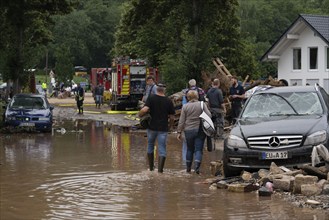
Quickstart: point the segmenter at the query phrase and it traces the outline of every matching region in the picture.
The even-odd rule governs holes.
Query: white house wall
[[[287,49],[283,51],[278,62],[278,78],[287,80],[290,86],[297,82],[297,85],[306,85],[307,82],[311,85],[316,82],[320,85],[325,88],[329,94],[329,71],[326,67],[326,49],[328,46],[320,37],[316,36],[314,31],[313,31],[308,27],[302,31],[298,40],[294,40]],[[318,70],[309,70],[309,47],[318,47]],[[293,48],[301,48],[301,70],[293,70]]]

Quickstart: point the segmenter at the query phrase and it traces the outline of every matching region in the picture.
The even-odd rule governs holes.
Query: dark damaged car
[[[316,85],[314,87],[310,86],[277,87],[267,88],[256,92],[248,98],[238,119],[224,143],[223,163],[225,176],[230,176],[239,175],[242,170],[252,170],[270,167],[271,162],[275,162],[278,166],[294,167],[305,164],[311,163],[311,156],[313,147],[322,143],[328,150],[329,146],[329,99],[328,95],[323,88]]]
[[[53,113],[52,115],[53,106],[50,105],[47,99],[43,95],[35,94],[16,94],[9,103],[6,109],[5,114],[5,125],[14,127],[24,129],[39,131],[50,132],[52,129]]]

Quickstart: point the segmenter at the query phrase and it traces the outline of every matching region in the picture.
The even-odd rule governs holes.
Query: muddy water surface
[[[71,121],[64,123],[51,134],[26,134],[26,133],[2,135],[0,153],[0,220],[23,219],[149,219],[329,219],[328,214],[321,210],[314,210],[297,208],[279,198],[260,198],[255,192],[249,193],[232,193],[225,190],[210,190],[208,185],[201,182],[207,178],[211,177],[208,166],[210,161],[215,160],[219,155],[218,151],[210,153],[204,151],[204,159],[202,167],[202,175],[189,175],[185,173],[181,152],[181,145],[173,136],[168,139],[168,152],[164,174],[147,171],[146,155],[146,138],[144,132],[130,132],[106,129],[102,122]]]

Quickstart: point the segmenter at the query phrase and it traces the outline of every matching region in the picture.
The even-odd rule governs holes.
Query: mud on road
[[[54,125],[56,128],[56,121],[64,120],[66,119],[71,120],[81,119],[103,121],[101,122],[106,123],[110,126],[119,126],[127,128],[137,126],[137,128],[139,124],[139,120],[135,116],[137,111],[125,112],[117,112],[113,111],[109,112],[111,108],[106,104],[102,105],[100,109],[96,108],[94,100],[91,93],[86,93],[84,103],[84,114],[78,114],[76,103],[73,97],[69,97],[64,99],[52,98],[48,99],[49,103],[55,107],[53,111],[54,119]]]

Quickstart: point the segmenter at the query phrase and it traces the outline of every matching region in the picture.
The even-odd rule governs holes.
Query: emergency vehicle
[[[103,85],[105,90],[109,90],[111,87],[111,68],[91,68],[90,80],[92,88],[94,88],[100,83]]]
[[[142,100],[146,85],[146,78],[151,75],[155,78],[155,82],[159,80],[158,68],[148,67],[146,60],[140,59],[118,58],[113,60],[111,71],[111,85],[112,95],[110,105],[112,110],[124,110],[137,109],[139,100]]]
[[[111,68],[91,68],[90,81],[92,89],[93,92],[94,90],[94,89],[100,82],[104,87],[103,101],[110,101],[111,97],[111,90],[110,92],[111,86],[111,75],[112,71]]]

